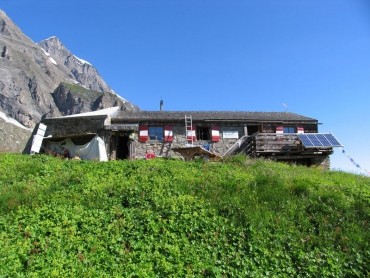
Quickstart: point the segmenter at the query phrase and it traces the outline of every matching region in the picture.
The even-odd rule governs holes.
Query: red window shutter
[[[146,125],[143,125],[139,126],[139,140],[140,142],[144,142],[148,141],[149,137],[148,130],[148,126]]]
[[[276,133],[282,134],[283,132],[284,134],[284,127],[282,126],[277,126],[276,129]]]
[[[164,141],[167,142],[172,142],[173,140],[173,127],[171,126],[165,126],[164,129]]]
[[[219,127],[217,126],[212,126],[211,129],[211,141],[214,142],[219,142],[220,140],[220,136]]]
[[[297,133],[299,134],[303,134],[304,132],[304,127],[297,127]]]
[[[188,142],[189,142],[193,141],[192,142],[196,141],[196,130],[195,126],[192,126],[192,129],[187,129],[186,132],[186,138]]]

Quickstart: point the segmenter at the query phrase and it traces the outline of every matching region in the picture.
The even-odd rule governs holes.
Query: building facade
[[[287,161],[301,164],[312,165],[327,164],[328,157],[332,152],[332,146],[321,146],[306,148],[299,138],[299,134],[318,134],[318,121],[312,118],[288,112],[259,112],[195,111],[120,111],[116,111],[100,115],[84,114],[58,118],[46,119],[42,121],[47,127],[44,143],[44,147],[48,149],[48,143],[70,138],[77,144],[85,143],[95,136],[99,136],[105,143],[108,160],[123,159],[139,159],[151,157],[183,158],[179,149],[187,147],[200,147],[220,157],[241,153],[253,157],[264,157],[280,161]]]

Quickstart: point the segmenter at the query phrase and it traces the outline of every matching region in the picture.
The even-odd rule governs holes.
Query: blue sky
[[[166,110],[288,111],[319,119],[321,132],[331,132],[342,142],[348,155],[363,168],[370,169],[370,1],[364,0],[154,0],[2,0],[0,7],[35,42],[55,35],[77,56],[92,63],[111,87],[122,96],[145,110],[158,110],[161,97]],[[338,148],[332,158],[332,168],[362,173]]]

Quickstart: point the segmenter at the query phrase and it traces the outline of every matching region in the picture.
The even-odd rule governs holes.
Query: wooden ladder
[[[191,140],[191,145],[193,145],[193,130],[192,121],[192,117],[190,114],[189,116],[185,115],[185,127],[186,133],[185,131],[186,141],[189,136],[190,136]]]

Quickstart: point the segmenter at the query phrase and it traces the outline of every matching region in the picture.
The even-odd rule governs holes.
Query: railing
[[[241,147],[243,144],[249,137],[248,135],[244,135],[235,142],[226,152],[222,155],[223,157],[232,155],[236,153]]]
[[[328,154],[332,153],[332,148],[305,148],[302,144],[298,137],[298,134],[294,133],[287,133],[283,134],[273,133],[260,133],[256,133],[248,136],[246,135],[242,137],[237,141],[224,153],[223,157],[239,153],[243,153],[244,154],[252,157],[263,156],[267,157],[282,156],[290,157],[291,156],[299,156],[301,157],[311,155],[324,154],[328,155]]]
[[[256,151],[255,153],[256,147],[255,140],[255,136],[249,136],[248,140],[244,143],[244,147],[243,148],[240,152],[241,153],[243,153],[249,156],[254,157],[256,156]]]
[[[287,153],[302,152],[303,148],[297,134],[287,134],[265,133],[260,133],[255,136],[255,143],[256,147],[255,151],[257,154],[270,153]]]

